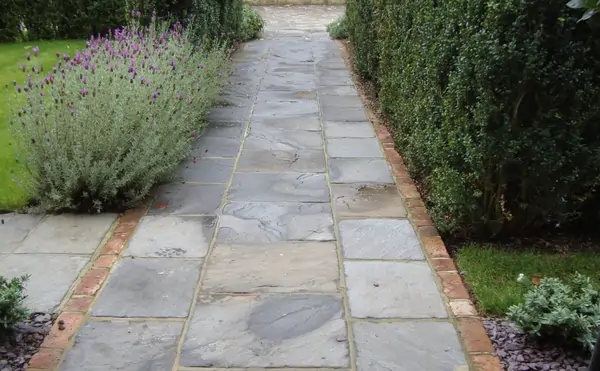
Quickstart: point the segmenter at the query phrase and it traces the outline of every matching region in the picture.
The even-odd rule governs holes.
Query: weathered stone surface
[[[304,202],[329,202],[329,191],[324,174],[304,173],[235,173],[229,194],[229,199],[233,201],[250,201],[255,202],[268,201],[279,202],[277,201]]]
[[[364,261],[346,261],[344,264],[351,316],[361,318],[446,318],[447,314],[438,289],[433,278],[429,265],[425,262],[412,262],[408,263],[400,262]]]
[[[0,256],[0,269],[1,275],[10,278],[17,277],[28,274],[32,275],[26,285],[27,293],[26,305],[29,310],[48,313],[56,310],[64,297],[77,278],[81,270],[89,261],[89,257],[85,256],[71,256],[63,254],[56,255],[46,254],[12,254],[8,255]]]
[[[297,130],[316,131],[320,131],[321,129],[320,123],[318,115],[311,115],[307,116],[303,115],[304,116],[286,116],[274,118],[265,118],[265,117],[253,119],[250,125],[250,130],[253,132],[269,132],[273,130]]]
[[[393,323],[381,323],[359,322],[353,324],[354,333],[357,355],[357,371],[412,371],[416,370],[439,371],[451,371],[460,366],[467,364],[456,334],[453,325],[447,322],[428,322],[409,321]]]
[[[29,234],[15,252],[20,253],[59,253],[92,254],[102,241],[112,224],[116,218],[116,214],[80,215],[68,215],[54,215],[48,216],[32,231]]]
[[[284,241],[329,241],[334,240],[333,225],[333,219],[329,203],[230,203],[225,206],[220,221],[220,226],[216,241],[223,243],[262,243]]]
[[[318,86],[322,86],[326,87],[333,86],[353,86],[353,82],[351,78],[352,77],[346,76],[348,77],[340,76],[332,76],[320,75],[322,76],[318,76],[317,80]]]
[[[277,91],[314,91],[316,88],[315,78],[314,74],[302,73],[281,73],[277,74],[266,74],[263,79],[259,90],[266,91],[266,90]],[[306,60],[312,58],[310,57],[301,56],[293,60]]]
[[[212,122],[205,128],[201,134],[202,137],[207,138],[224,138],[239,139],[243,136],[246,126],[245,124],[237,122]]]
[[[354,138],[375,137],[375,132],[371,123],[369,122],[331,122],[329,121],[324,123],[325,133],[326,137],[331,138]]]
[[[332,184],[333,199],[337,215],[343,217],[406,217],[404,205],[395,185],[390,185],[380,184],[376,185],[370,184]]]
[[[340,122],[345,121],[356,122],[360,122],[369,121],[362,107],[328,107],[324,106],[322,109],[322,116],[325,121],[336,121]]]
[[[344,256],[347,258],[362,259],[393,259],[424,260],[424,256],[420,247],[420,243],[412,226],[408,220],[386,219],[363,219],[361,220],[345,220],[340,222],[339,226]]]
[[[353,86],[348,85],[346,86],[321,86],[317,89],[320,96],[332,95],[337,96],[356,96],[359,94]]]
[[[349,367],[346,329],[341,298],[327,295],[287,295],[275,296],[200,297],[181,351],[180,365],[190,367],[300,367]]]
[[[327,140],[327,152],[330,157],[337,158],[349,157],[354,158],[383,158],[383,153],[377,138],[334,138]]]
[[[287,242],[287,243],[248,245],[230,245],[218,244],[212,253],[207,266],[201,292],[266,292],[279,293],[302,292],[337,292],[339,283],[336,247],[334,242]]]
[[[215,232],[217,218],[213,216],[201,216],[197,217],[177,216],[144,216],[137,230],[133,236],[126,251],[126,256],[143,257],[181,257],[200,258],[205,256]]]
[[[255,150],[275,150],[284,151],[307,150],[318,150],[323,151],[322,142],[322,137],[319,132],[309,131],[273,131],[269,132],[263,131],[258,132],[251,130],[244,143],[244,150],[248,149]]]
[[[116,267],[110,276],[107,284],[91,311],[94,316],[122,317],[187,317],[202,265],[202,261],[194,260],[190,261],[169,258],[159,259],[138,259],[124,258],[117,262]]]
[[[393,184],[394,180],[388,163],[382,159],[357,159],[345,158],[341,159],[330,159],[329,164],[331,168],[331,181],[334,183],[370,183],[368,184],[378,183]]]
[[[227,138],[203,136],[192,145],[192,150],[191,157],[220,157],[229,158],[236,157],[241,147],[241,138]]]
[[[77,336],[73,347],[68,353],[61,367],[61,371],[105,371],[112,370],[135,371],[160,371],[171,370],[175,361],[179,336],[183,326],[183,322],[165,322],[151,321],[135,322],[124,320],[113,320],[109,321],[90,322],[85,325]]]
[[[181,163],[173,180],[180,181],[192,182],[211,183],[225,183],[229,181],[233,171],[234,159],[194,158],[196,157],[187,159]]]
[[[0,215],[0,219],[4,222],[0,224],[0,253],[9,253],[15,250],[25,238],[31,230],[35,228],[41,220],[43,216],[41,215],[19,214],[11,213],[10,214]]]
[[[325,172],[325,156],[323,150],[297,150],[293,151],[273,150],[243,150],[238,161],[236,169],[239,172],[247,172],[251,171],[260,172],[293,172],[316,173],[321,173]]]
[[[319,110],[317,103],[314,99],[313,101],[281,102],[268,102],[270,103],[261,102],[255,104],[252,116],[253,119],[259,119],[262,117],[276,117],[288,115],[296,116],[305,115],[311,115],[318,114]]]
[[[219,209],[225,188],[225,184],[204,184],[182,183],[168,183],[160,187],[157,193],[155,200],[148,213],[151,215],[215,215]]]
[[[207,120],[210,122],[224,121],[231,122],[244,122],[248,120],[251,111],[250,107],[244,106],[225,106],[223,107],[216,107],[211,109],[207,115]]]
[[[306,92],[298,91],[294,92],[284,91],[260,91],[257,96],[257,104],[274,103],[281,103],[288,102],[286,103],[307,104],[312,104],[316,105],[316,101],[317,95],[315,91],[304,91]],[[308,65],[310,66],[312,72],[312,65]]]

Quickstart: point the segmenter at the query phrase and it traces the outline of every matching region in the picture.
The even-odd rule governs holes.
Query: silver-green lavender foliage
[[[25,305],[25,300],[27,297],[25,294],[25,283],[30,277],[26,275],[21,277],[17,277],[10,279],[0,276],[0,335],[3,335],[12,330],[14,325],[26,319],[29,313]]]
[[[84,49],[73,57],[57,54],[58,62],[44,79],[39,69],[27,70],[29,80],[22,86],[15,83],[16,90],[25,96],[25,104],[17,109],[11,125],[19,146],[18,162],[27,170],[28,176],[19,180],[27,190],[39,211],[60,211],[64,210],[97,211],[130,206],[147,196],[154,185],[168,178],[178,164],[188,153],[195,134],[202,129],[205,115],[217,98],[228,73],[228,50],[222,47],[203,48],[192,43],[186,30],[178,23],[171,28],[157,27],[154,23],[145,29],[135,25],[112,31],[108,37],[91,38]]]
[[[516,324],[518,328],[534,337],[544,340],[558,341],[566,344],[580,347],[587,351],[593,349],[600,324],[600,293],[592,285],[590,278],[577,274],[573,278],[569,285],[557,278],[546,278],[542,279],[539,286],[533,286],[525,296],[523,303],[510,307],[508,311],[508,318]]]

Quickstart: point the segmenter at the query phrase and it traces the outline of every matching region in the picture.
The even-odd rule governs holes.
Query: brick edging
[[[108,232],[109,239],[103,240],[103,244],[99,246],[86,267],[74,284],[74,289],[70,292],[65,304],[58,310],[59,314],[37,353],[33,355],[28,364],[27,371],[54,371],[60,364],[66,352],[71,346],[77,333],[86,320],[96,295],[104,284],[112,269],[133,233],[145,211],[145,206],[135,209],[129,210],[119,216],[115,228]]]

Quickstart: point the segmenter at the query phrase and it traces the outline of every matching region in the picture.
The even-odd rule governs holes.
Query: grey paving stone
[[[281,73],[279,74],[269,74],[265,75],[261,83],[259,90],[286,91],[311,91],[316,90],[315,78],[314,74],[304,73]]]
[[[189,217],[183,216],[146,216],[141,219],[139,227],[133,236],[125,253],[126,256],[143,257],[181,257],[200,258],[205,256],[213,237],[216,226],[217,218],[212,216]]]
[[[359,220],[344,220],[339,223],[339,227],[344,256],[353,259],[392,259],[423,260],[425,259],[421,249],[419,241],[413,228],[409,221],[405,219],[400,220],[396,219],[363,219]]]
[[[282,103],[282,102],[307,104],[312,103],[316,104],[317,93],[314,91],[297,91],[293,92],[289,91],[260,91],[257,96],[256,100],[257,104],[274,103]]]
[[[202,137],[207,138],[222,138],[241,139],[244,133],[246,126],[244,123],[234,122],[212,122],[214,123],[209,123],[202,133]]]
[[[347,85],[349,86],[322,86],[318,87],[318,92],[320,96],[332,95],[337,96],[355,96],[359,95],[354,86]]]
[[[416,370],[439,371],[451,371],[467,364],[454,328],[452,324],[447,322],[426,322],[409,321],[393,323],[375,323],[363,322],[353,323],[354,337],[357,353],[357,371],[412,371]]]
[[[366,318],[447,318],[447,313],[429,266],[427,262],[408,262],[356,261],[345,261],[344,265],[351,317]]]
[[[27,237],[15,251],[18,253],[57,253],[80,254],[92,254],[102,241],[117,216],[116,214],[78,215],[52,215],[45,218]]]
[[[406,217],[406,212],[401,198],[397,190],[395,185],[389,185],[381,184],[377,185],[369,184],[331,184],[335,209],[338,216],[345,217]]]
[[[309,62],[303,63],[302,62],[292,63],[284,61],[275,61],[269,60],[267,63],[267,71],[274,74],[287,73],[312,73],[314,70],[314,64]]]
[[[363,108],[351,107],[330,107],[322,106],[322,116],[325,121],[338,121],[363,122],[368,120]]]
[[[175,182],[162,185],[159,189],[156,197],[148,213],[150,215],[214,215],[218,212],[225,189],[225,184],[199,184]]]
[[[175,361],[179,336],[183,326],[183,322],[136,321],[113,320],[109,321],[93,321],[86,324],[77,335],[73,348],[69,350],[61,367],[60,371],[106,371],[111,370],[134,371],[160,371],[171,370]]]
[[[226,106],[224,107],[217,107],[213,108],[208,112],[207,116],[207,120],[210,122],[220,121],[237,122],[246,122],[249,118],[250,113],[251,111],[250,107],[242,106]]]
[[[173,180],[180,181],[210,183],[225,183],[229,181],[233,171],[234,159],[197,158],[193,157],[183,161],[177,170]]]
[[[239,172],[294,172],[321,173],[325,172],[325,158],[323,150],[298,150],[292,151],[270,150],[243,150],[238,161],[236,169]]]
[[[89,256],[73,256],[62,254],[55,255],[47,254],[8,254],[0,257],[0,271],[2,275],[8,278],[18,277],[23,275],[30,274],[31,276],[26,285],[27,296],[26,305],[29,310],[43,312],[54,312],[58,307],[62,300],[77,278],[80,272],[89,260]]]
[[[361,100],[358,96],[352,95],[342,96],[324,95],[320,97],[320,104],[325,107],[355,107],[362,108],[363,104]],[[333,73],[333,71],[327,71],[328,74]]]
[[[253,119],[250,125],[250,130],[254,132],[278,130],[294,130],[317,131],[321,130],[320,120],[318,115],[312,115],[308,116],[288,116],[273,118],[261,118]]]
[[[284,130],[267,132],[263,131],[257,132],[251,130],[244,143],[243,149],[258,150],[276,150],[285,151],[308,150],[318,150],[323,151],[322,137],[321,133],[313,131],[288,131]]]
[[[300,101],[298,102],[272,102],[268,103],[262,102],[258,102],[255,104],[252,116],[253,119],[260,119],[260,117],[276,117],[288,115],[292,115],[296,116],[303,115],[318,115],[319,109],[316,101]]]
[[[28,234],[29,232],[35,228],[43,217],[43,215],[17,214],[11,213],[9,214],[0,215],[2,222],[0,225],[0,253],[9,253],[15,250]]]
[[[187,317],[203,261],[194,260],[190,261],[166,258],[160,259],[140,259],[124,258],[117,262],[116,267],[109,277],[107,285],[103,290],[92,309],[92,316],[120,317]]]
[[[246,201],[259,202],[263,201],[282,202],[329,202],[330,197],[326,179],[324,174],[306,173],[235,173],[229,193],[229,199],[233,201]]]
[[[197,306],[181,350],[180,365],[190,367],[300,367],[349,367],[349,362],[346,329],[341,298],[331,295],[292,295],[276,296],[201,297]]]
[[[378,183],[393,184],[394,180],[388,163],[382,159],[354,159],[350,158],[336,159],[334,158],[329,161],[331,180],[334,183],[370,183],[368,184]]]
[[[330,157],[335,158],[341,158],[345,157],[356,158],[382,158],[383,154],[378,139],[373,137],[374,138],[337,138],[327,139],[327,152]]]
[[[331,242],[289,242],[285,243],[250,245],[232,245],[218,244],[213,251],[207,265],[202,287],[202,292],[223,292],[234,293],[261,292],[280,293],[303,292],[337,292],[339,279],[336,248],[335,243]]]
[[[225,205],[220,221],[220,226],[216,241],[223,243],[263,243],[283,241],[330,241],[335,239],[333,231],[333,220],[330,205],[326,203],[232,203]]]
[[[328,87],[331,86],[353,86],[353,82],[351,77],[335,76],[330,76],[322,75],[317,77],[317,82],[318,86]],[[337,71],[342,71],[341,69]]]
[[[375,132],[371,123],[369,122],[333,122],[329,121],[324,123],[325,135],[329,138],[356,138],[375,137]]]
[[[241,146],[241,138],[230,138],[208,137],[203,136],[192,145],[191,157],[219,157],[232,158],[237,156]]]

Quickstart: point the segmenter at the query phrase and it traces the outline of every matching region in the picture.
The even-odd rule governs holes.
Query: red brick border
[[[97,294],[109,275],[111,270],[139,222],[145,211],[145,207],[130,210],[121,215],[114,229],[109,232],[109,237],[92,258],[87,270],[76,282],[75,287],[66,303],[62,308],[50,332],[44,340],[38,352],[29,360],[28,371],[53,371],[58,367],[65,353],[71,346],[75,336],[85,322],[92,304]]]

